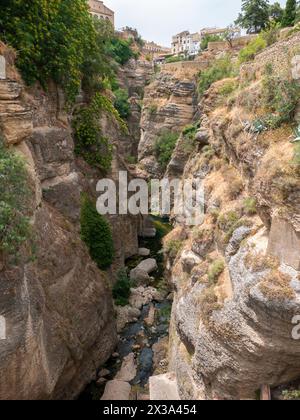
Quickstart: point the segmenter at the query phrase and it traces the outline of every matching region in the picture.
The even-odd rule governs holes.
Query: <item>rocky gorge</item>
[[[300,378],[300,346],[293,334],[294,320],[300,313],[300,196],[299,161],[295,160],[295,130],[300,123],[299,95],[290,120],[284,120],[270,128],[264,99],[276,85],[286,88],[292,79],[299,83],[300,33],[295,31],[262,51],[251,61],[240,66],[239,71],[213,82],[201,94],[198,80],[217,59],[237,64],[237,55],[217,52],[205,59],[205,65],[165,66],[157,70],[150,61],[134,58],[118,68],[118,84],[129,93],[130,114],[127,120],[128,131],[121,131],[119,123],[104,111],[101,115],[101,130],[112,146],[112,166],[105,175],[77,155],[72,120],[86,99],[81,91],[71,112],[67,109],[63,92],[52,82],[45,91],[40,85],[26,86],[15,66],[15,51],[0,43],[0,128],[5,147],[25,159],[30,181],[31,199],[27,210],[34,237],[22,246],[19,258],[10,265],[0,253],[0,314],[6,321],[7,339],[0,342],[0,399],[9,399],[156,400],[256,400],[262,387],[267,386],[276,396]],[[129,177],[148,180],[164,178],[201,181],[205,191],[204,218],[202,225],[192,226],[174,214],[145,216],[117,215],[106,217],[111,229],[115,256],[109,268],[101,269],[93,260],[82,238],[81,215],[82,197],[86,194],[96,200],[96,184],[104,176],[117,183],[119,171],[125,171]],[[130,290],[124,302],[115,297],[115,286],[125,279]],[[158,149],[158,139],[173,142],[166,148]],[[271,110],[272,117],[283,116],[281,102],[279,109]]]

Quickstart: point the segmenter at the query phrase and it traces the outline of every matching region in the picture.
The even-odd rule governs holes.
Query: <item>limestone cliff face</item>
[[[1,45],[0,53],[6,58],[6,78],[0,81],[0,125],[6,144],[25,156],[30,175],[34,199],[29,210],[32,221],[34,236],[34,259],[30,247],[26,245],[22,251],[22,257],[17,266],[11,267],[0,266],[0,314],[5,317],[7,328],[7,340],[1,341],[0,350],[0,399],[70,399],[76,397],[83,388],[94,376],[97,370],[110,356],[116,345],[117,337],[111,287],[116,272],[124,263],[125,259],[137,253],[141,221],[137,217],[111,218],[116,254],[116,259],[109,273],[102,273],[92,261],[85,245],[81,240],[79,221],[81,192],[86,191],[96,195],[96,184],[102,175],[96,170],[92,169],[81,159],[75,158],[73,139],[71,133],[70,117],[65,113],[63,95],[55,86],[49,86],[47,93],[38,88],[24,89],[23,84],[13,66],[13,53]],[[113,167],[109,177],[117,179],[118,171],[128,169],[122,157],[122,138],[117,127],[103,117],[103,131],[112,140],[115,149]]]
[[[154,76],[154,68],[152,62],[131,59],[128,63],[119,69],[118,77],[121,88],[126,89],[128,92],[130,107],[130,115],[128,119],[129,135],[127,139],[123,138],[122,145],[123,151],[122,149],[123,156],[131,156],[137,159],[138,153],[138,146],[140,139],[141,127],[140,127],[142,108],[142,103],[144,96],[145,87],[150,84]]]
[[[175,296],[172,313],[170,344],[170,371],[176,372],[180,395],[184,399],[254,399],[256,391],[264,384],[276,386],[300,377],[300,356],[299,341],[292,338],[292,318],[300,313],[300,225],[300,182],[298,169],[293,162],[292,127],[288,125],[261,134],[255,133],[249,127],[257,116],[262,94],[262,71],[269,62],[277,75],[291,74],[295,47],[299,42],[299,34],[289,39],[282,41],[259,55],[253,64],[245,65],[238,81],[240,87],[230,99],[225,99],[219,93],[228,80],[214,84],[206,94],[199,105],[201,114],[201,127],[195,139],[197,147],[184,169],[184,178],[193,177],[202,179],[205,189],[206,214],[203,225],[193,228],[178,225],[166,242],[171,241],[183,244],[176,257],[173,252],[167,254],[168,271],[175,290]]]
[[[162,175],[155,153],[155,143],[163,131],[171,131],[179,134],[185,126],[191,123],[197,108],[197,101],[195,77],[195,72],[191,72],[183,73],[179,72],[169,73],[164,69],[155,79],[153,83],[146,87],[141,120],[141,129],[142,131],[138,149],[139,166],[149,175],[157,177]]]

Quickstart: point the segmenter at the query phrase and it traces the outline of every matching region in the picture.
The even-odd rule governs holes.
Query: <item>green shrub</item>
[[[253,215],[257,213],[257,204],[256,199],[252,197],[249,197],[245,199],[243,203],[243,209],[245,214],[248,215]]]
[[[215,152],[211,145],[208,145],[204,146],[202,150],[202,155],[206,158],[204,159],[210,160],[215,156]]]
[[[70,101],[74,101],[80,87],[83,67],[87,59],[93,59],[101,57],[102,62],[107,61],[102,44],[98,43],[97,34],[85,0],[33,0],[29,2],[17,0],[9,0],[1,4],[0,33],[4,35],[2,39],[12,46],[18,51],[17,64],[26,83],[31,84],[38,80],[45,89],[49,80],[52,79],[64,89]]]
[[[170,161],[179,137],[178,133],[171,132],[169,131],[164,131],[159,137],[156,142],[155,147],[155,151],[158,162],[162,170],[165,170]]]
[[[206,35],[202,38],[201,43],[201,49],[202,51],[207,49],[210,42],[214,42],[223,41],[225,40],[219,35]]]
[[[220,87],[219,92],[220,95],[226,97],[233,93],[238,87],[238,83],[234,80],[230,80],[226,82]]]
[[[209,69],[201,72],[199,76],[199,80],[198,89],[200,94],[203,95],[210,87],[214,83],[220,80],[231,77],[235,76],[236,74],[234,66],[229,56],[215,60]]]
[[[225,264],[223,260],[221,259],[217,259],[219,260],[215,260],[209,267],[208,272],[208,277],[210,284],[215,284],[217,281],[220,275],[221,275],[225,268]]]
[[[118,89],[114,91],[115,98],[114,102],[114,106],[122,119],[127,119],[130,115],[130,108],[128,92],[126,90],[122,89]]]
[[[284,400],[300,400],[300,390],[286,390],[282,392],[282,397],[283,395]]]
[[[283,123],[287,123],[293,120],[294,115],[300,99],[300,84],[295,80],[274,75],[272,66],[267,66],[265,70],[265,75],[263,81],[263,87],[262,92],[263,100],[263,104],[270,113],[261,118],[262,124],[268,129],[272,129],[280,127]]]
[[[115,60],[118,64],[122,65],[126,64],[129,60],[133,58],[137,58],[137,53],[134,52],[131,47],[132,47],[132,41],[130,40],[124,40],[117,37],[115,37],[111,40],[109,48],[109,53]]]
[[[298,142],[297,142],[294,147],[294,163],[298,166],[300,166],[300,143]]]
[[[28,215],[28,208],[32,197],[32,193],[29,187],[28,178],[24,160],[14,153],[6,149],[0,136],[0,139],[0,228],[0,254],[16,257],[22,244],[30,238],[30,221]]]
[[[127,270],[126,269],[122,269],[118,272],[117,276],[117,280],[113,288],[113,297],[117,306],[125,306],[129,304],[130,291],[131,287],[130,280],[127,274]]]
[[[112,160],[112,146],[110,143],[108,138],[102,135],[100,124],[100,117],[102,112],[105,112],[117,121],[122,131],[127,133],[127,126],[120,116],[118,112],[114,107],[110,99],[98,93],[94,97],[90,105],[84,108],[80,109],[74,117],[73,124],[75,143],[75,154],[83,157],[89,165],[96,167],[106,172],[110,169]]]
[[[30,225],[28,216],[28,209],[31,197],[31,193],[28,184],[29,182],[24,160],[14,153],[6,149],[0,137],[0,253],[16,256],[20,246],[30,237]]]
[[[128,155],[125,159],[127,163],[132,165],[137,163],[137,158],[135,156]]]
[[[158,110],[158,106],[154,104],[150,105],[148,109],[150,114],[150,115],[154,115],[156,114]]]
[[[114,258],[114,249],[111,229],[109,224],[102,215],[97,212],[96,206],[91,199],[90,200],[85,194],[82,199],[80,223],[81,223],[81,235],[82,239],[86,244],[89,250],[91,258],[93,259],[101,270],[107,270],[111,265]]]
[[[268,45],[267,42],[262,36],[258,36],[258,37],[251,41],[245,48],[240,51],[239,56],[239,61],[241,64],[247,62],[252,61],[258,53],[265,49]]]

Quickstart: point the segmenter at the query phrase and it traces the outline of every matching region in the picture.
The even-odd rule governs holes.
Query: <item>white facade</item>
[[[199,33],[190,34],[190,32],[189,31],[185,31],[181,33],[174,36],[173,35],[172,42],[172,53],[176,55],[184,54],[185,55],[196,55],[199,53],[200,49],[201,38]]]

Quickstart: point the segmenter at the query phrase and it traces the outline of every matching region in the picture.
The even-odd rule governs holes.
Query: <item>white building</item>
[[[201,37],[199,33],[196,33],[192,34],[188,31],[184,31],[172,37],[172,53],[176,55],[185,54],[183,55],[190,56],[196,55],[200,52]]]

